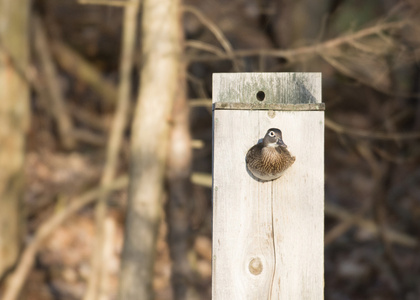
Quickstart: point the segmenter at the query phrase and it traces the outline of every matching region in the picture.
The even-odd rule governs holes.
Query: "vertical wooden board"
[[[213,299],[323,299],[323,222],[324,176],[323,172],[324,113],[317,111],[296,112],[280,111],[214,110],[213,147]],[[270,127],[280,128],[283,132],[283,138],[292,154],[296,156],[296,162],[280,179],[270,182],[260,182],[252,178],[246,170],[245,156],[249,148],[259,141]],[[244,74],[216,74],[223,76],[235,76]],[[320,80],[314,78],[320,91]],[[284,74],[269,74],[278,77]],[[246,91],[246,95],[257,93]],[[227,102],[235,102],[236,97]],[[320,102],[320,96],[315,101]]]
[[[213,299],[268,299],[275,260],[271,235],[272,230],[271,209],[271,203],[266,201],[264,196],[271,192],[271,183],[259,183],[250,177],[247,172],[245,162],[245,156],[251,141],[256,142],[261,134],[248,126],[241,126],[242,120],[247,119],[252,124],[258,123],[258,113],[250,111],[214,111],[214,138],[213,207]],[[252,259],[260,260],[263,267],[259,275],[252,274],[249,270],[249,265]]]
[[[218,110],[214,112],[214,166],[213,181],[214,205],[213,214],[213,299],[322,299],[323,295],[323,137],[324,131],[323,112],[278,112],[258,111],[240,111]],[[280,128],[283,132],[283,138],[292,154],[296,156],[296,162],[280,179],[270,182],[258,182],[247,173],[245,162],[245,156],[249,148],[259,141],[270,127]],[[253,259],[260,260],[262,268],[260,275],[251,273],[249,266]],[[253,272],[258,273],[258,268]]]
[[[273,224],[275,241],[276,269],[274,276],[273,295],[279,295],[281,299],[323,299],[323,276],[324,192],[324,112],[278,112],[273,120],[283,132],[283,138],[292,154],[297,158],[292,166],[280,179],[273,181]]]

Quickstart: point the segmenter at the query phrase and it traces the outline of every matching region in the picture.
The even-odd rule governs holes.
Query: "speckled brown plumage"
[[[294,163],[296,158],[290,154],[282,139],[282,134],[280,130],[276,128],[270,128],[267,132],[262,142],[259,143],[250,148],[246,156],[246,164],[249,171],[256,177],[261,180],[266,181],[277,179]]]

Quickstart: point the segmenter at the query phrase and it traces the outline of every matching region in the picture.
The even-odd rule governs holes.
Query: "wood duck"
[[[276,128],[270,128],[267,132],[262,142],[260,142],[250,148],[246,156],[246,165],[249,171],[257,178],[264,181],[270,181],[278,178],[294,163],[296,158],[291,155],[282,139],[282,131]]]

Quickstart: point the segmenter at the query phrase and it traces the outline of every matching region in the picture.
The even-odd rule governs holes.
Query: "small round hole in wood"
[[[258,93],[257,91],[256,97],[258,101],[263,101],[265,98],[265,93],[263,91],[259,91]]]

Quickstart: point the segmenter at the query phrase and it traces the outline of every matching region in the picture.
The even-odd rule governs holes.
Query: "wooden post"
[[[324,275],[323,269],[324,205],[324,106],[321,102],[321,73],[222,73],[213,75],[213,275],[213,299],[323,299]],[[246,170],[245,157],[248,150],[272,127],[282,129],[283,140],[297,160],[279,179],[267,182],[260,182],[251,177]]]

